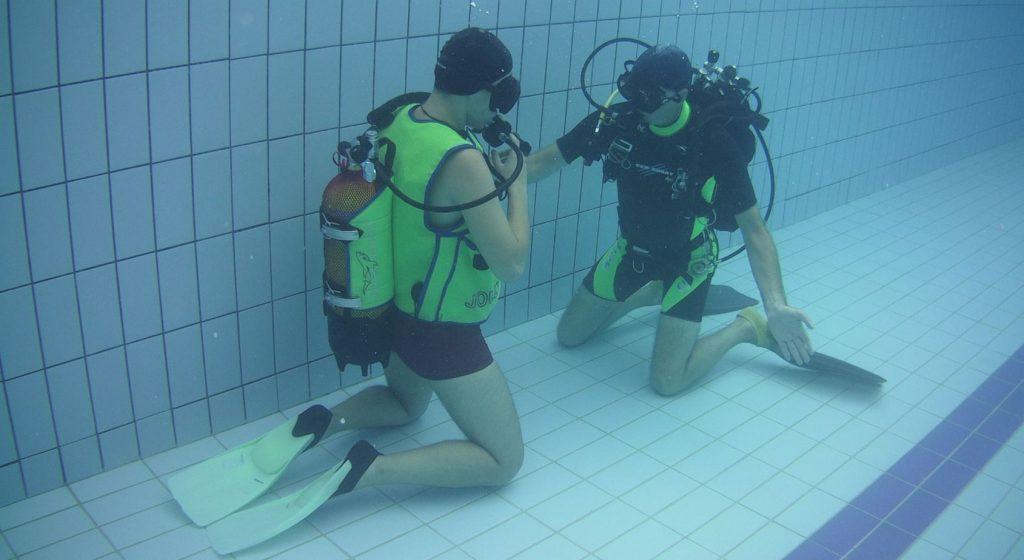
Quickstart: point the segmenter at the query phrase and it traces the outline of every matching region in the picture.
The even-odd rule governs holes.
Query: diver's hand
[[[811,356],[814,352],[804,326],[814,329],[810,319],[801,309],[783,305],[767,312],[767,321],[770,332],[778,344],[780,353],[784,359],[797,365],[802,365],[809,362]]]
[[[517,157],[515,153],[509,149],[503,150],[491,150],[490,155],[490,161],[495,170],[504,178],[510,177],[515,170],[517,165]],[[519,148],[521,142],[516,134],[509,134],[509,141]],[[519,177],[516,182],[525,182],[526,176],[525,160],[524,165]]]

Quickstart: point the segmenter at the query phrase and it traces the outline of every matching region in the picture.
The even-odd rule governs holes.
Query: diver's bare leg
[[[560,319],[557,330],[557,336],[560,344],[567,347],[577,346],[587,341],[595,334],[600,332],[631,311],[640,307],[660,304],[661,296],[661,282],[650,282],[624,301],[616,302],[603,299],[593,294],[583,286],[579,287]]]
[[[491,486],[504,484],[513,478],[522,465],[524,449],[518,415],[504,376],[497,364],[493,363],[481,371],[453,379],[428,382],[457,425],[466,436],[467,440],[450,440],[411,450],[381,455],[372,463],[355,488],[387,484],[405,483],[447,487]]]
[[[738,318],[724,328],[711,334],[698,338],[700,323],[664,315],[660,316],[651,363],[651,384],[653,389],[661,395],[670,396],[683,392],[704,375],[721,359],[728,350],[741,343],[756,343],[756,332],[748,321]]]
[[[416,419],[423,414],[429,403],[432,392],[429,382],[412,372],[393,351],[384,372],[387,384],[371,386],[331,408],[332,422],[323,437],[328,437],[343,430],[404,425]]]

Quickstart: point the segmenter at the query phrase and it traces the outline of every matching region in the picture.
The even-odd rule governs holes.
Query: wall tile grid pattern
[[[548,145],[587,112],[576,77],[593,46],[616,35],[678,44],[699,62],[712,46],[762,88],[778,189],[770,225],[788,226],[1020,136],[1024,123],[1024,66],[1019,55],[1024,8],[1006,3],[815,1],[651,2],[527,0],[333,2],[325,0],[148,0],[0,0],[0,406],[0,503],[13,502],[291,407],[361,379],[350,370],[340,378],[327,345],[320,301],[322,260],[317,211],[322,187],[335,172],[330,157],[336,142],[358,133],[367,110],[401,92],[430,88],[433,57],[447,35],[470,24],[494,28],[514,52],[524,96],[510,118],[533,145]],[[561,308],[596,257],[615,236],[615,193],[595,167],[574,166],[529,188],[534,227],[530,271],[510,286],[486,329],[490,335]],[[623,61],[636,52],[625,48],[594,63],[595,98],[605,95]],[[767,163],[760,153],[750,168],[763,205],[768,200]],[[723,247],[739,241],[726,234]]]

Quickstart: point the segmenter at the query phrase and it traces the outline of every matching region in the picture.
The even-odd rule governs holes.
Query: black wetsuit
[[[636,247],[648,253],[660,270],[632,278],[616,276],[614,297],[594,291],[592,284],[593,270],[587,288],[601,297],[621,301],[651,279],[665,280],[666,293],[674,279],[680,277],[691,285],[692,295],[683,296],[686,300],[663,306],[664,313],[699,322],[710,280],[697,282],[686,271],[693,252],[714,235],[709,226],[706,236],[691,240],[695,218],[706,216],[721,229],[735,230],[734,216],[756,205],[756,196],[747,171],[747,160],[741,148],[720,122],[713,121],[702,127],[694,126],[700,119],[700,108],[694,107],[685,127],[668,137],[656,136],[645,124],[615,133],[632,145],[625,165],[605,163],[617,184],[621,236],[628,251],[633,254]],[[600,114],[595,112],[584,119],[571,131],[556,142],[566,162],[571,162],[585,153]],[[713,176],[716,184],[710,205],[700,194],[702,186]],[[623,112],[625,103],[611,108]]]

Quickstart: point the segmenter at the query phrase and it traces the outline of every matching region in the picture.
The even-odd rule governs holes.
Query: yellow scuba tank
[[[335,161],[339,167],[339,173],[325,186],[320,211],[321,232],[324,238],[323,311],[327,318],[329,343],[341,371],[348,364],[360,365],[364,376],[368,375],[370,364],[377,362],[387,365],[392,343],[394,285],[391,218],[392,192],[383,184],[375,184],[374,147],[376,131],[369,131],[356,146],[340,142]]]

